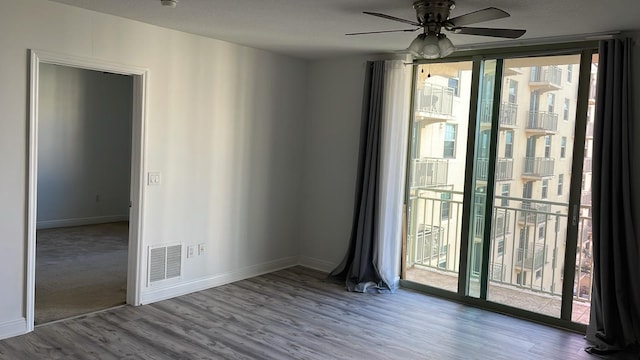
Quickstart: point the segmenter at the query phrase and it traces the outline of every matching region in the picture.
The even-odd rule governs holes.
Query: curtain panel
[[[360,144],[352,229],[347,253],[339,266],[331,272],[330,277],[344,281],[348,291],[365,292],[371,291],[384,292],[394,292],[398,287],[400,271],[402,208],[404,196],[407,142],[409,125],[409,112],[411,93],[411,68],[406,66],[403,61],[398,60],[367,62],[360,137]]]
[[[586,351],[599,354],[618,351],[627,352],[637,352],[640,338],[640,247],[633,221],[632,203],[634,187],[631,177],[633,151],[632,146],[633,99],[632,92],[632,43],[631,39],[619,40],[601,41],[599,48],[599,61],[594,134],[593,169],[593,225],[593,283],[590,324],[587,329],[587,340],[594,345]]]

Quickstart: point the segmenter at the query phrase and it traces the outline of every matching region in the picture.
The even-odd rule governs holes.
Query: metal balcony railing
[[[501,103],[500,108],[499,118],[499,122],[500,126],[504,126],[513,127],[517,125],[517,115],[518,105],[513,103]],[[489,100],[482,100],[480,107],[479,117],[482,124],[491,124],[491,116],[493,101]]]
[[[559,87],[561,86],[562,74],[562,70],[557,66],[553,65],[551,66],[532,67],[531,72],[530,83],[537,83],[550,84]]]
[[[503,158],[499,158],[495,165],[495,181],[502,181],[511,180],[513,177],[513,159]],[[488,171],[489,159],[485,158],[479,158],[477,161],[477,167],[478,165],[477,174],[478,180],[486,181],[488,178]]]
[[[472,232],[476,238],[483,239],[490,244],[490,281],[517,291],[521,289],[561,298],[564,251],[563,231],[568,225],[568,204],[530,199],[496,196],[494,201],[490,239],[484,239],[485,218],[480,211],[484,208],[482,204],[473,211]],[[438,270],[442,272],[457,273],[461,234],[463,193],[446,190],[428,190],[410,199],[410,205],[408,209],[407,266]],[[590,302],[592,277],[591,206],[582,204],[580,210],[576,258],[576,277],[574,283],[574,301],[586,304]],[[443,218],[441,214],[443,207],[447,207],[447,217]],[[524,223],[510,219],[536,219]],[[443,196],[451,199],[443,201]]]
[[[558,127],[558,114],[542,111],[528,111],[528,117],[526,127],[527,130],[536,130],[541,131],[556,132]]]
[[[492,229],[489,241],[489,277],[492,284],[499,284],[517,291],[524,290],[560,298],[562,293],[564,248],[563,235],[569,220],[566,213],[569,204],[528,199],[496,196],[492,214]],[[461,232],[462,193],[451,191],[426,191],[411,199],[407,215],[408,225],[407,250],[407,266],[449,273],[458,273]],[[578,226],[578,235],[576,257],[576,276],[574,282],[574,301],[585,304],[591,301],[592,268],[593,264],[591,230],[591,205],[581,205]],[[472,232],[478,239],[484,239],[485,218],[474,211],[472,218]],[[545,219],[537,224],[516,222],[509,220],[523,218]],[[441,213],[442,206],[449,206],[448,217],[443,220]],[[443,194],[452,200],[441,200]],[[506,202],[507,206],[498,205]],[[539,231],[542,227],[546,231]]]
[[[517,255],[515,266],[526,269],[537,270],[541,268],[544,264],[546,260],[545,253],[546,255],[546,246],[536,246],[535,250],[523,248],[518,248],[516,253]]]
[[[420,159],[413,159],[412,169],[411,188],[423,187],[421,188],[447,184],[448,178],[449,159],[425,158]]]
[[[456,272],[458,268],[458,256],[456,256],[459,246],[456,241],[461,230],[462,221],[462,203],[463,193],[449,190],[437,189],[418,190],[416,195],[409,198],[409,206],[407,210],[408,231],[407,236],[407,264],[411,266],[416,265],[430,267],[441,271]]]
[[[453,107],[454,89],[449,87],[442,86],[425,82],[422,88],[418,89],[415,100],[415,110],[421,112],[447,116],[451,116],[453,111]]]
[[[523,175],[529,176],[540,177],[550,176],[554,175],[555,163],[555,159],[551,158],[543,158],[525,157],[524,162]]]

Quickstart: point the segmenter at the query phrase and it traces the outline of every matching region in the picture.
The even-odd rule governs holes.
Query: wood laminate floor
[[[401,288],[396,294],[361,294],[345,292],[343,285],[325,280],[325,274],[299,266],[141,307],[121,307],[77,318],[41,326],[29,334],[0,341],[0,359],[361,359],[598,359],[582,350],[586,345],[582,335],[568,332],[451,302]]]

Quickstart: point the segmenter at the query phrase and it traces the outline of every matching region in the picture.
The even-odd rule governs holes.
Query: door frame
[[[143,230],[144,178],[145,162],[147,85],[150,71],[145,68],[109,62],[91,58],[86,58],[32,49],[28,52],[30,56],[30,83],[28,165],[27,235],[26,284],[25,314],[28,333],[34,329],[35,297],[36,241],[37,211],[38,155],[39,90],[40,64],[44,63],[97,71],[133,76],[133,99],[131,151],[130,200],[129,225],[129,234],[126,303],[136,306],[141,304],[141,287],[143,283],[141,265]]]

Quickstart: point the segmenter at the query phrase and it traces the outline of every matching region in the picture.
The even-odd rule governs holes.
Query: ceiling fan
[[[415,27],[408,29],[349,33],[345,35],[353,35],[374,34],[394,32],[412,32],[422,29],[422,33],[409,45],[408,50],[414,55],[429,59],[434,59],[450,55],[455,49],[451,42],[441,30],[445,30],[456,34],[477,35],[513,39],[521,37],[527,30],[517,29],[488,28],[480,27],[467,27],[466,25],[509,17],[509,13],[494,7],[490,7],[456,17],[450,18],[450,13],[455,7],[455,2],[451,0],[440,1],[428,0],[417,0],[412,5],[416,12],[417,21],[408,20],[385,14],[373,12],[363,12],[365,14],[405,23]]]

